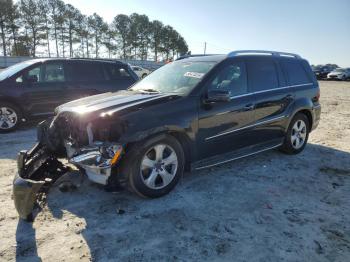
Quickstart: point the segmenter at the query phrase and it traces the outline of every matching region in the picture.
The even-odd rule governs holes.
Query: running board
[[[252,146],[247,147],[234,151],[233,151],[216,156],[204,159],[196,162],[191,165],[191,169],[194,170],[199,170],[215,166],[226,163],[246,157],[260,153],[266,151],[280,147],[283,143],[283,139],[281,138],[282,139],[277,139],[267,142]]]

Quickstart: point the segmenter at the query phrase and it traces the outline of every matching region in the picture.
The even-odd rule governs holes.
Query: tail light
[[[315,97],[313,97],[312,101],[314,102],[318,102],[320,98],[320,90],[318,90],[318,92]]]

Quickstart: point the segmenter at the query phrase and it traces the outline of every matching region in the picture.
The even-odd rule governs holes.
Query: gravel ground
[[[350,82],[321,82],[322,120],[318,129],[311,134],[309,144],[304,152],[296,156],[287,156],[276,151],[272,151],[199,172],[187,174],[173,192],[163,198],[152,200],[145,200],[127,192],[116,194],[104,192],[102,188],[85,180],[75,192],[62,193],[56,188],[51,189],[46,206],[37,216],[33,225],[18,220],[11,197],[11,183],[16,170],[15,156],[19,150],[29,148],[35,140],[35,129],[30,125],[15,133],[0,136],[0,261],[74,261],[78,260],[87,261],[152,261],[156,260],[169,261],[333,261],[350,261]]]

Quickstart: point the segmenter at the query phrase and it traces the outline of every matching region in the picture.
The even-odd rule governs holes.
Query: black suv
[[[199,170],[272,149],[277,148],[288,154],[299,154],[306,146],[309,134],[319,123],[321,110],[319,102],[320,89],[308,62],[294,54],[267,51],[237,51],[226,55],[188,57],[162,67],[126,91],[94,96],[71,102],[58,107],[54,118],[40,124],[38,128],[38,143],[29,151],[23,151],[19,154],[18,161],[19,172],[14,181],[14,193],[16,206],[22,218],[26,218],[29,214],[22,210],[30,210],[32,197],[46,181],[54,181],[69,169],[61,164],[56,158],[65,157],[93,181],[107,186],[118,185],[126,186],[143,197],[160,197],[173,189],[185,170]]]
[[[35,116],[40,116],[52,114],[56,106],[83,97],[111,91],[123,90],[129,87],[137,81],[138,77],[127,64],[118,61],[85,59],[34,59],[14,65],[0,72],[0,132],[7,132],[12,131],[17,128],[21,120]]]

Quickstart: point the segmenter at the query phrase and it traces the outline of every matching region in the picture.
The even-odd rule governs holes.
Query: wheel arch
[[[132,140],[126,143],[122,143],[125,145],[125,149],[126,155],[128,151],[133,145],[157,138],[160,136],[171,136],[177,140],[180,144],[184,152],[185,160],[185,169],[186,171],[190,170],[191,162],[193,158],[193,154],[195,153],[192,149],[193,147],[191,146],[192,142],[191,138],[187,135],[185,131],[175,130],[162,130],[158,132],[149,132],[147,135],[146,131],[143,136],[140,136],[140,139],[136,140]]]
[[[21,114],[22,114],[23,117],[27,117],[27,116],[24,111],[22,106],[13,99],[10,97],[0,96],[0,103],[4,103],[11,104],[15,106],[19,109]]]
[[[303,108],[296,110],[292,115],[290,118],[288,125],[288,127],[290,123],[294,117],[298,114],[303,114],[307,117],[309,124],[309,132],[311,132],[313,125],[313,117],[311,109],[307,108]]]

